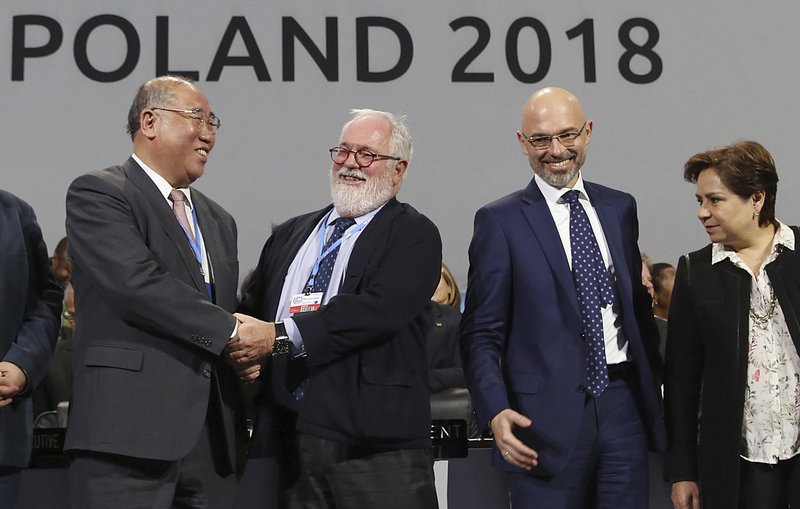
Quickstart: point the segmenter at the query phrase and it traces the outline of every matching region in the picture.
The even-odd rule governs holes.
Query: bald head
[[[551,122],[558,118],[569,118],[579,126],[583,124],[585,117],[582,106],[577,97],[565,89],[554,87],[547,87],[534,92],[528,99],[524,107],[522,121],[522,128],[527,134],[525,130],[530,122]]]
[[[557,188],[572,187],[578,179],[580,170],[585,161],[586,147],[590,141],[592,130],[592,121],[586,121],[583,109],[577,97],[565,89],[553,87],[548,87],[534,92],[525,103],[520,130],[517,134],[522,152],[526,155],[534,172],[548,184]]]

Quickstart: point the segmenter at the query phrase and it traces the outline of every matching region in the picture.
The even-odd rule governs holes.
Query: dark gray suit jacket
[[[24,369],[28,376],[28,387],[25,394],[15,399],[11,405],[0,408],[0,466],[19,467],[28,466],[32,437],[32,408],[29,389],[39,382],[45,374],[58,334],[63,293],[49,270],[48,253],[33,211],[28,204],[7,192],[0,191],[0,359],[13,363]]]
[[[76,312],[80,317],[73,362],[74,381],[65,449],[97,451],[141,458],[175,460],[186,455],[197,441],[211,404],[211,418],[225,429],[216,435],[226,446],[231,464],[234,458],[235,435],[241,425],[236,416],[239,404],[235,375],[219,356],[234,329],[238,272],[236,224],[230,214],[194,188],[192,198],[215,280],[216,304],[211,302],[191,247],[164,197],[132,157],[122,165],[80,176],[71,184],[67,196],[67,230],[73,267],[72,280],[75,292]]]

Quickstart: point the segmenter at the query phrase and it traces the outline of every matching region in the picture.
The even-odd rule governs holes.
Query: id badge
[[[315,311],[320,307],[323,296],[323,292],[313,292],[308,294],[304,293],[296,294],[292,297],[290,307],[290,316],[300,313]]]

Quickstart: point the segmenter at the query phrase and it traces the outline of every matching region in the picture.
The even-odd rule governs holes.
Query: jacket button
[[[203,342],[204,346],[209,347],[211,346],[212,342],[211,340],[204,340]]]
[[[585,385],[581,384],[579,384],[576,388],[577,392],[582,393],[586,392],[586,388]]]
[[[212,377],[211,376],[211,370],[206,368],[205,367],[202,371],[202,373],[203,377],[208,378]]]

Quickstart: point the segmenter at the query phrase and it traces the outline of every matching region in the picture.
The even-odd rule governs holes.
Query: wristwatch
[[[291,350],[292,344],[286,331],[285,324],[281,321],[279,321],[274,323],[276,333],[276,337],[274,342],[272,354],[275,355],[280,355],[289,354]]]

